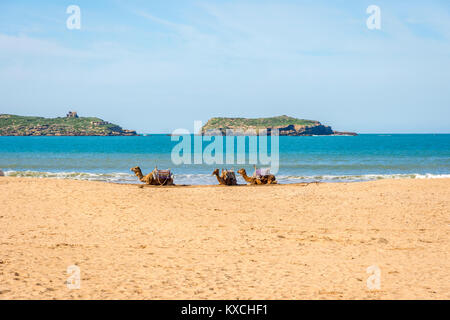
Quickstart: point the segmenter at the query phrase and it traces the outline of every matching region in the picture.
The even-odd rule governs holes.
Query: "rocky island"
[[[331,127],[323,125],[319,121],[300,119],[283,115],[283,116],[264,118],[230,118],[218,117],[212,118],[202,127],[201,132],[202,135],[249,135],[265,130],[269,135],[273,129],[278,129],[281,136],[302,136],[325,135],[349,135],[354,136],[358,134],[351,132],[343,132],[333,131]]]
[[[0,114],[0,136],[137,136],[136,131],[123,129],[119,126],[95,117],[79,117],[76,112],[70,112],[64,117],[50,118],[12,115],[8,114]]]

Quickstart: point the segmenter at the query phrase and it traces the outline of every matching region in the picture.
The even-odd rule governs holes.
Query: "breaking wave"
[[[280,183],[289,184],[289,183],[312,182],[316,181],[321,182],[352,182],[371,181],[385,179],[423,179],[446,178],[450,178],[450,174],[375,174],[353,175],[316,175],[306,176],[286,175],[278,174],[277,179]],[[46,178],[67,179],[93,181],[98,181],[116,183],[128,183],[135,184],[140,183],[133,174],[120,172],[114,173],[99,173],[77,172],[52,172],[30,171],[6,171],[5,175],[11,177],[23,177]],[[217,179],[209,174],[175,174],[175,184],[205,185],[210,185],[217,184]],[[245,183],[243,179],[239,175],[238,180],[239,183]]]

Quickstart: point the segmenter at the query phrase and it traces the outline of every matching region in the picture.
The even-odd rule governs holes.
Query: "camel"
[[[226,171],[222,170],[222,172],[219,176],[219,169],[215,169],[212,174],[213,175],[215,175],[220,185],[229,185],[227,186],[233,185],[237,185],[237,181],[233,171]]]
[[[170,175],[164,178],[161,178],[157,176],[157,168],[156,168],[150,173],[144,176],[140,168],[140,167],[137,166],[130,169],[130,170],[134,172],[141,182],[143,182],[148,185],[174,185],[173,181],[173,177]]]
[[[237,171],[242,176],[244,180],[250,184],[254,185],[258,184],[263,184],[260,179],[258,179],[254,177],[249,177],[247,174],[245,169],[241,168],[241,169]]]
[[[275,176],[271,174],[266,176],[258,177],[249,177],[247,174],[245,169],[244,168],[240,168],[242,169],[238,170],[238,173],[241,174],[245,181],[249,183],[250,184],[256,185],[269,184],[277,184],[276,178]]]

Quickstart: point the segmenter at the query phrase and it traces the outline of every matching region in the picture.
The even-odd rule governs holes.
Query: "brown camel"
[[[229,185],[227,186],[233,185],[237,185],[237,181],[233,171],[226,171],[222,170],[222,172],[219,176],[219,169],[215,169],[212,174],[213,175],[215,175],[220,185]]]
[[[266,184],[277,184],[277,182],[275,176],[271,174],[266,176],[256,177],[249,177],[247,174],[245,169],[244,168],[240,168],[242,169],[238,170],[238,173],[241,174],[245,181],[251,184],[255,184],[259,185]]]
[[[130,169],[130,170],[134,172],[141,182],[143,182],[148,185],[174,185],[172,176],[160,177],[157,176],[157,168],[156,168],[150,173],[144,176],[140,168],[140,167],[137,166]]]
[[[250,177],[246,174],[246,170],[242,168],[237,172],[242,176],[244,180],[250,184],[254,185],[257,184],[263,184],[260,179],[258,179],[254,177]]]

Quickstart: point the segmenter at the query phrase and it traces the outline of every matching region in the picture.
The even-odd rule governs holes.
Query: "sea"
[[[230,147],[228,152],[241,154],[245,163],[222,164],[212,163],[178,163],[174,162],[172,154],[174,149],[185,137],[176,138],[162,134],[150,134],[145,136],[122,137],[0,137],[0,167],[6,176],[68,179],[98,181],[117,183],[140,183],[135,175],[130,171],[130,167],[139,166],[145,175],[157,166],[161,169],[172,169],[175,184],[208,185],[217,184],[217,179],[210,174],[215,168],[232,169],[237,170],[242,167],[246,169],[249,175],[254,172],[254,166],[251,162],[249,152],[251,142],[249,137],[245,138],[245,160],[235,144],[233,151]],[[277,152],[279,169],[276,175],[278,182],[283,184],[305,182],[353,182],[386,179],[417,179],[450,178],[450,134],[361,134],[357,136],[304,136],[298,137],[280,136],[275,150],[269,142],[268,150],[271,157]],[[215,138],[208,142],[205,136],[200,150],[193,151],[202,155]],[[190,136],[192,149],[194,149],[194,137]],[[238,183],[245,183],[243,179],[238,176]],[[258,167],[268,167],[258,162]]]

